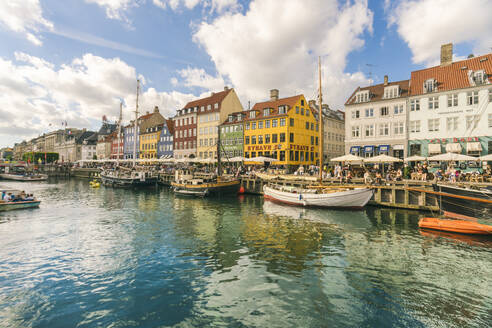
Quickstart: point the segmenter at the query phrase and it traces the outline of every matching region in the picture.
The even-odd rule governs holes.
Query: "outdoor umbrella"
[[[241,156],[235,156],[237,157],[233,157],[225,160],[225,161],[234,162],[241,162],[245,160],[245,158]]]
[[[483,161],[492,161],[492,154],[490,154],[480,157],[480,160]]]
[[[415,155],[414,156],[408,157],[404,159],[405,162],[420,161],[425,161],[426,159],[426,157]]]
[[[476,161],[479,159],[478,158],[466,155],[455,153],[448,152],[448,153],[441,154],[426,158],[430,161]]]
[[[369,158],[367,158],[363,161],[370,163],[388,163],[401,162],[402,160],[398,158],[390,156],[383,154],[373,157]]]
[[[266,157],[260,156],[258,157],[257,157],[246,159],[246,161],[251,162],[261,163],[268,162],[273,162],[277,161],[277,159]]]
[[[329,161],[336,162],[363,162],[364,160],[364,158],[360,157],[350,154],[342,156],[334,158],[333,158]]]

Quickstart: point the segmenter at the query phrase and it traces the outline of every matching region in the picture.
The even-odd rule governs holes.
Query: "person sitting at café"
[[[382,180],[382,176],[379,170],[376,172],[375,183],[379,185],[380,183],[381,185]]]
[[[396,173],[396,181],[402,181],[403,177],[403,173],[401,169],[398,169]]]

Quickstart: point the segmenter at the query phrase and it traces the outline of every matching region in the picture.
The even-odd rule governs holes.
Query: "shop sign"
[[[437,144],[438,143],[444,144],[450,142],[454,143],[461,142],[478,142],[480,138],[476,137],[462,137],[460,138],[444,138],[440,139],[438,138],[429,140],[429,143]]]

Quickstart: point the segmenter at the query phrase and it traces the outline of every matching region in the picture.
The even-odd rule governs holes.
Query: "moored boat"
[[[117,170],[108,170],[101,172],[100,177],[101,177],[101,181],[104,186],[119,187],[134,187],[149,186],[156,185],[158,179],[157,175],[150,171],[144,171],[146,170],[138,171],[133,170],[127,171],[123,170],[120,168]]]
[[[44,181],[48,179],[48,176],[44,174],[18,174],[2,173],[4,174],[0,174],[0,178],[7,180],[24,181]]]
[[[325,186],[309,188],[303,188],[289,187],[278,185],[265,185],[263,188],[264,198],[273,201],[293,205],[311,207],[324,207],[333,208],[356,209],[361,209],[366,205],[373,195],[374,191],[368,188],[354,188],[342,187],[330,188]]]
[[[171,185],[176,193],[180,193],[182,195],[192,195],[201,197],[219,195],[235,195],[239,192],[240,186],[240,181],[237,179],[229,179],[222,177],[216,177],[208,179],[199,179],[191,177],[188,179],[184,176],[179,176],[176,181],[171,183]]]
[[[418,224],[420,228],[438,230],[452,232],[456,233],[488,235],[492,234],[492,226],[487,225],[469,221],[459,220],[450,220],[435,218],[421,218]]]
[[[0,211],[8,211],[13,210],[30,208],[39,207],[40,201],[33,197],[29,198],[24,198],[22,191],[16,190],[0,190],[0,194],[9,193],[13,194],[17,198],[12,201],[4,201],[0,199]]]
[[[439,203],[441,211],[443,212],[444,216],[459,219],[488,219],[492,218],[492,190],[484,188],[480,189],[475,189],[439,184],[435,184],[433,187]]]

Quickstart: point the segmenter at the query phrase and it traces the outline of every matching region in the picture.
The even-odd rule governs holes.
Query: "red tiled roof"
[[[424,94],[424,90],[423,86],[425,81],[429,79],[435,79],[437,82],[437,92],[473,87],[471,86],[468,76],[468,71],[475,71],[484,70],[490,83],[492,81],[492,53],[490,54],[455,62],[446,66],[438,66],[411,72],[411,80],[410,95],[412,96]]]
[[[225,122],[221,124],[223,125],[236,124],[240,122],[242,123],[243,122],[245,117],[246,117],[246,111],[238,111],[240,112],[236,112],[229,114],[228,113],[228,117],[227,117]],[[243,114],[243,120],[239,121],[238,122],[237,116],[238,118],[238,114]],[[229,116],[231,115],[233,115],[233,121],[231,122],[229,122]]]
[[[206,106],[210,104],[211,105],[215,104],[216,103],[221,103],[223,100],[233,89],[232,88],[219,92],[215,93],[209,97],[203,98],[189,102],[183,107],[183,109],[188,108]]]
[[[392,86],[399,85],[401,92],[399,97],[408,97],[409,87],[409,80],[401,80],[403,81],[389,82],[385,87],[384,83],[379,84],[371,86],[363,87],[364,88],[359,87],[355,90],[345,103],[345,105],[350,105],[355,104],[356,97],[355,96],[357,92],[362,91],[369,90],[370,94],[370,100],[363,103],[368,103],[383,100],[384,92],[384,88],[387,86]],[[397,98],[391,98],[394,99],[399,99]]]
[[[287,115],[285,114],[278,114],[278,106],[285,105],[290,109],[296,104],[303,95],[297,95],[292,97],[282,98],[275,101],[268,101],[256,103],[251,110],[245,111],[246,114],[245,121],[259,119],[263,118],[263,109],[267,108],[271,108],[273,109],[268,117]],[[249,118],[248,113],[252,111],[258,111],[254,119]],[[308,103],[304,104],[307,108]]]
[[[166,123],[168,130],[170,134],[174,135],[174,121],[171,119],[166,119]]]

